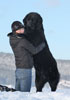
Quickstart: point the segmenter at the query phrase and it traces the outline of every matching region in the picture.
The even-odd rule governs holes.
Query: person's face
[[[23,28],[16,30],[16,34],[23,34],[24,32],[24,28]]]

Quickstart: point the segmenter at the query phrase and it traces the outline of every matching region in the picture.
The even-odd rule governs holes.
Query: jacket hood
[[[13,35],[13,33],[11,32],[6,35],[9,36]]]

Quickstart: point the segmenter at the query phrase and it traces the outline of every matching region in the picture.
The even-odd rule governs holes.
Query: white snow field
[[[58,64],[59,71],[61,75],[60,83],[59,84],[56,92],[51,92],[51,91],[48,84],[47,83],[43,89],[43,92],[40,92],[36,93],[35,82],[34,83],[35,79],[35,73],[33,69],[32,81],[33,79],[32,84],[31,92],[30,93],[18,92],[20,91],[14,92],[0,92],[0,100],[70,100],[70,60],[57,60],[57,64]],[[15,68],[16,70],[14,56],[12,54],[8,53],[0,53],[0,85],[7,85],[9,87],[13,87],[14,89],[15,81]]]
[[[58,86],[58,88],[56,92],[51,92],[50,88],[45,86],[43,89],[43,92],[37,92],[36,94],[36,88],[34,87],[31,88],[31,92],[30,93],[26,92],[18,92],[20,91],[14,92],[0,92],[0,100],[70,100],[70,81],[68,82],[69,81],[64,81],[64,80],[60,82]],[[11,87],[10,85],[9,87]]]

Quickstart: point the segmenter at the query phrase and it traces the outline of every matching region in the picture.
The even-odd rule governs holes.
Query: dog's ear
[[[26,22],[26,18],[24,18],[23,21],[24,25]]]
[[[37,22],[36,29],[39,31],[43,29],[43,24],[42,23],[43,21],[41,17],[40,17]]]
[[[24,25],[25,25],[28,17],[28,15],[26,15],[23,20]]]
[[[42,24],[43,20],[41,16],[40,17],[38,20],[40,21],[38,22]]]

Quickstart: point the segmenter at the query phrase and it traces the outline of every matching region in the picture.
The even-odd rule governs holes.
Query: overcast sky
[[[11,32],[11,23],[16,20],[18,20],[22,22],[23,19],[25,15],[29,13],[30,12],[37,12],[42,16],[43,20],[43,22],[45,33],[46,38],[50,49],[53,55],[56,59],[70,59],[70,0],[0,0],[0,52],[8,52],[12,53],[12,51],[9,45],[9,40],[7,36],[8,33]]]

